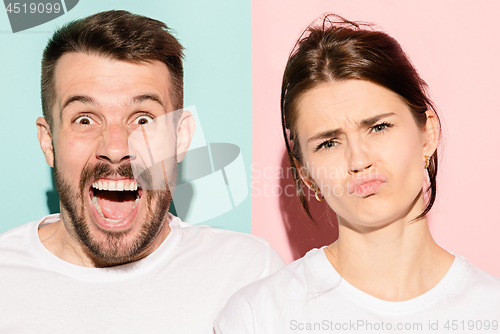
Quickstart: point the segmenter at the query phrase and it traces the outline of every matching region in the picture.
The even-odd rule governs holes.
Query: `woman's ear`
[[[296,169],[299,177],[302,182],[310,189],[314,191],[313,187],[314,181],[310,175],[309,171],[306,166],[301,165],[299,161],[295,158],[293,158],[293,162]]]
[[[423,138],[423,151],[424,155],[429,156],[429,157],[433,155],[437,148],[439,140],[439,136],[440,132],[439,123],[437,116],[435,112],[431,110],[426,111],[427,118],[424,131]]]
[[[40,145],[45,157],[46,162],[50,167],[54,167],[54,150],[52,142],[52,137],[49,125],[45,118],[39,117],[36,122],[37,128],[37,135]]]
[[[195,131],[195,123],[194,118],[191,112],[185,109],[180,116],[177,125],[177,164],[183,160],[188,149]]]

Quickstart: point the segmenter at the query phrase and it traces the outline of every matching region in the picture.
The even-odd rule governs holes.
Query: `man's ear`
[[[177,161],[178,163],[183,160],[188,149],[195,131],[195,123],[194,118],[191,112],[185,109],[180,116],[177,125]]]
[[[438,118],[434,111],[430,110],[426,110],[427,119],[423,136],[423,153],[429,157],[433,155],[437,148],[439,140],[439,135],[440,131]]]
[[[54,167],[54,149],[52,143],[52,136],[50,131],[50,127],[47,121],[43,117],[39,117],[36,122],[37,128],[37,136],[42,150],[44,154],[46,162],[50,167]]]

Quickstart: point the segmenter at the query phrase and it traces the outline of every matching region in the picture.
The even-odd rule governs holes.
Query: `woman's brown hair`
[[[376,30],[370,24],[349,21],[335,14],[329,14],[324,17],[319,25],[312,25],[307,28],[297,42],[289,57],[283,77],[281,95],[281,105],[282,125],[287,151],[300,201],[308,216],[312,219],[305,193],[303,182],[300,178],[296,164],[304,166],[297,134],[297,102],[304,93],[322,83],[353,79],[366,80],[384,87],[398,94],[407,104],[418,126],[423,128],[427,122],[426,110],[436,110],[427,93],[427,85],[417,72],[397,41],[386,33]],[[428,213],[435,201],[436,195],[436,178],[438,166],[437,150],[432,156],[427,170],[430,184],[426,191],[429,195],[425,209],[415,220],[422,218]]]

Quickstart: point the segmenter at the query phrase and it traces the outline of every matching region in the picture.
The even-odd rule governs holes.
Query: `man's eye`
[[[77,118],[76,118],[74,122],[75,123],[82,125],[91,125],[96,123],[88,116],[81,116]]]
[[[152,122],[153,120],[153,118],[149,116],[139,116],[135,121],[136,124],[139,125],[145,125]]]

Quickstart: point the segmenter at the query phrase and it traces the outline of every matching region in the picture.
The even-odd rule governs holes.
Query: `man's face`
[[[56,66],[55,75],[56,102],[52,110],[54,122],[50,132],[53,147],[47,150],[43,147],[47,160],[54,168],[55,179],[61,202],[61,216],[64,226],[73,240],[84,245],[96,262],[105,265],[121,264],[139,258],[150,248],[155,249],[167,231],[166,216],[172,198],[168,186],[160,190],[150,190],[145,181],[133,173],[132,165],[137,164],[144,152],[138,152],[131,148],[128,141],[130,134],[135,130],[141,131],[141,127],[162,120],[161,124],[154,124],[158,133],[155,139],[162,141],[162,155],[170,157],[164,164],[164,174],[168,179],[168,185],[175,185],[176,171],[176,134],[178,130],[172,119],[172,103],[169,92],[169,71],[163,63],[157,62],[135,64],[82,53],[69,53],[61,57]]]

